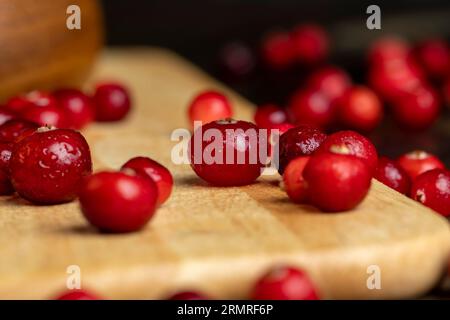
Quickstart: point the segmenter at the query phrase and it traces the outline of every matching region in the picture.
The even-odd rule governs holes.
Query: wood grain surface
[[[171,149],[177,142],[170,139],[173,129],[187,127],[186,104],[200,89],[217,88],[227,91],[234,105],[237,118],[251,119],[253,106],[174,54],[160,49],[130,49],[105,52],[88,86],[98,80],[117,79],[126,83],[132,90],[135,108],[127,120],[118,124],[95,124],[83,131],[91,146],[96,170],[103,168],[117,168],[132,156],[141,155],[150,156],[169,167],[175,178],[175,188],[170,200],[162,206],[148,226],[140,232],[120,235],[100,234],[90,228],[81,215],[77,203],[54,206],[34,206],[15,197],[4,198],[0,203],[0,298],[49,298],[65,288],[68,265],[80,266],[83,288],[90,288],[107,298],[162,298],[178,289],[198,289],[215,298],[246,298],[256,278],[270,266],[287,263],[302,267],[311,275],[323,298],[401,298],[414,297],[425,292],[437,282],[446,263],[450,247],[449,222],[430,210],[374,181],[369,195],[357,209],[346,213],[324,214],[310,207],[296,205],[288,201],[284,192],[277,185],[279,176],[266,176],[251,186],[235,188],[208,187],[196,177],[188,165],[174,165],[171,160]],[[381,290],[368,290],[366,283],[369,276],[366,269],[371,265],[379,266],[381,273]]]

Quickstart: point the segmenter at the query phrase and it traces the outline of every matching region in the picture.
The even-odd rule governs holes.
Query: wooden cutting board
[[[235,188],[210,188],[199,180],[187,165],[174,165],[171,161],[171,149],[176,143],[170,139],[173,129],[187,127],[186,106],[194,94],[203,89],[218,88],[227,91],[234,105],[236,118],[251,119],[254,107],[173,53],[159,49],[109,50],[100,59],[91,81],[117,79],[126,83],[132,90],[136,109],[126,121],[116,124],[96,124],[83,131],[91,146],[96,170],[103,168],[117,168],[131,157],[138,155],[150,156],[168,166],[175,176],[175,188],[170,200],[160,208],[155,217],[143,231],[131,234],[111,235],[99,234],[87,224],[81,215],[76,202],[57,206],[34,206],[16,197],[3,198],[0,202],[0,298],[49,298],[65,288],[68,266],[80,266],[83,287],[92,289],[107,298],[162,298],[176,289],[198,289],[216,298],[246,298],[256,278],[270,266],[285,263],[299,266],[308,271],[324,298],[400,298],[417,296],[432,287],[440,277],[450,249],[450,236],[448,222],[428,209],[374,181],[369,195],[357,209],[347,213],[325,214],[310,207],[291,204],[277,184],[279,176],[268,176],[251,186]],[[367,281],[372,264],[380,267],[381,289],[368,290]]]

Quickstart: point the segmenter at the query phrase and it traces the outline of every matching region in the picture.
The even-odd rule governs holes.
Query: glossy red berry
[[[188,110],[189,119],[192,125],[196,121],[201,121],[203,125],[213,121],[229,118],[231,118],[233,114],[231,104],[226,96],[218,92],[214,91],[206,91],[197,95],[190,104]]]
[[[10,171],[12,183],[18,194],[31,202],[41,204],[54,204],[67,202],[73,200],[76,196],[82,179],[93,171],[89,147],[83,136],[78,132],[67,129],[57,129],[41,128],[35,133],[21,140],[15,144],[10,161]]]
[[[180,292],[173,295],[166,300],[208,300],[208,297],[201,293],[192,291],[183,291],[185,292]]]
[[[308,190],[307,185],[304,179],[303,174],[304,169],[310,158],[309,156],[301,156],[290,161],[285,170],[283,174],[283,180],[285,189],[287,194],[292,201],[298,203],[306,203]]]
[[[63,293],[55,298],[55,300],[101,300],[99,297],[85,290],[67,290],[69,291]]]
[[[13,147],[12,143],[8,143],[0,142],[0,195],[6,195],[13,194],[14,190],[11,183],[9,173],[9,163]]]
[[[402,39],[393,37],[386,37],[378,40],[373,43],[369,51],[368,58],[369,62],[374,65],[379,66],[382,64],[389,62],[403,60],[407,59],[411,49],[407,42]]]
[[[417,177],[414,182],[411,191],[411,197],[428,207],[429,207],[444,216],[450,216],[450,171],[443,169],[433,169],[422,174]]]
[[[14,142],[32,134],[37,130],[39,126],[35,123],[23,120],[14,119],[6,122],[2,125],[0,125],[0,141],[7,142]]]
[[[313,283],[305,272],[299,269],[291,267],[278,267],[271,270],[258,280],[250,297],[254,300],[318,300],[319,298]]]
[[[79,195],[79,199],[82,212],[86,219],[94,226],[100,230],[105,232],[122,233],[135,231],[144,227],[154,214],[157,204],[158,190],[156,185],[152,179],[138,175],[132,171],[132,174],[128,172],[100,172],[92,175],[86,178],[80,189]]]
[[[362,159],[364,163],[368,166],[371,172],[374,172],[377,166],[378,160],[377,150],[370,140],[362,135],[354,131],[347,130],[345,131],[340,131],[330,135],[328,137],[322,144],[317,153],[337,152],[338,153],[348,153]]]
[[[62,108],[50,106],[48,107],[37,107],[33,106],[27,108],[23,110],[21,114],[22,118],[28,121],[36,123],[41,126],[51,126],[59,128],[67,128],[68,120],[66,114]]]
[[[387,186],[405,195],[409,195],[411,184],[411,180],[409,176],[405,170],[398,164],[396,162],[385,157],[381,157],[378,161],[378,165],[374,174],[374,178],[381,182]]]
[[[431,39],[419,44],[415,51],[416,56],[421,65],[429,76],[434,79],[442,79],[450,74],[450,47],[444,40],[438,39]]]
[[[351,80],[348,74],[343,70],[337,67],[333,66],[326,66],[328,67],[323,67],[317,70],[311,74],[307,81],[307,86],[313,89],[323,92],[329,99],[331,103],[335,103],[346,91],[351,85]]]
[[[264,60],[270,68],[277,70],[284,69],[294,63],[296,56],[295,49],[292,38],[290,34],[286,32],[273,32],[266,35],[262,43],[262,55]]]
[[[6,122],[10,120],[16,119],[18,118],[17,114],[2,107],[0,109],[0,126]]]
[[[53,93],[58,101],[60,107],[65,113],[68,121],[69,127],[76,129],[80,129],[82,128],[94,120],[95,116],[94,110],[93,100],[88,96],[79,90],[75,89],[60,89]]]
[[[26,109],[30,107],[49,107],[54,108],[58,107],[58,103],[54,96],[48,92],[35,90],[23,95],[13,97],[7,102],[6,107],[9,110],[20,114]]]
[[[129,92],[123,85],[115,83],[104,83],[97,86],[94,94],[95,116],[96,121],[107,122],[119,121],[126,117],[131,108],[131,100]]]
[[[169,170],[165,167],[159,163],[147,157],[136,157],[131,159],[124,164],[121,169],[130,169],[134,170],[138,174],[140,174],[151,179],[155,182],[158,189],[158,195],[157,204],[160,205],[164,203],[169,197],[171,193],[173,185],[173,178]]]
[[[370,89],[364,86],[354,86],[345,92],[339,101],[338,106],[338,116],[341,123],[347,127],[358,131],[369,132],[376,128],[382,119],[383,111],[382,103],[376,94]]]
[[[416,177],[425,172],[430,170],[437,169],[444,169],[445,167],[443,163],[435,156],[425,151],[420,150],[416,150],[405,154],[401,156],[397,159],[397,163],[407,172],[413,182]]]
[[[256,125],[261,128],[266,128],[268,129],[274,126],[282,124],[288,122],[288,118],[287,114],[285,110],[275,105],[271,104],[267,104],[259,107],[256,111],[254,116],[254,120]]]
[[[303,175],[308,187],[308,198],[311,204],[323,211],[330,212],[335,212],[351,210],[359,204],[366,196],[370,187],[372,174],[365,162],[354,155],[329,152],[331,153],[325,153],[315,154],[308,162],[304,170]]]
[[[318,25],[306,24],[296,27],[291,34],[295,55],[298,61],[308,65],[316,64],[324,60],[328,56],[329,40],[326,31]]]
[[[260,135],[258,127],[249,122],[229,119],[211,122],[197,129],[191,138],[189,149],[191,162],[191,166],[197,175],[204,180],[213,185],[222,186],[237,186],[251,184],[259,177],[267,161],[268,143],[266,135]]]
[[[327,135],[317,128],[312,126],[302,125],[290,129],[281,135],[279,143],[279,159],[278,170],[281,175],[290,161],[300,156],[309,155],[313,154],[319,147],[327,137]]]

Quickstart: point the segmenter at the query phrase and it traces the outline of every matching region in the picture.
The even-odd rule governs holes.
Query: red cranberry
[[[10,161],[10,171],[12,183],[18,194],[24,198],[34,203],[45,204],[54,204],[67,202],[73,200],[76,196],[81,180],[92,172],[92,165],[89,147],[83,136],[74,130],[41,128],[35,133],[21,140],[15,144]]]
[[[67,117],[65,111],[58,107],[37,107],[33,106],[25,109],[21,114],[24,119],[38,124],[42,126],[51,126],[59,128],[67,128]]]
[[[205,91],[196,96],[189,106],[188,113],[191,124],[195,121],[201,121],[203,125],[213,121],[232,117],[232,108],[230,103],[226,96],[218,92],[214,91]]]
[[[307,65],[316,64],[324,60],[328,54],[329,41],[325,30],[321,27],[317,25],[310,25],[307,24],[296,27],[291,34],[295,53],[296,56],[299,61]]]
[[[66,116],[71,128],[78,129],[82,128],[94,120],[95,115],[93,102],[91,98],[79,90],[75,89],[61,89],[54,92],[54,96],[56,97],[59,103],[61,109],[65,112]]]
[[[327,135],[317,128],[311,126],[303,125],[288,130],[288,131],[281,135],[279,143],[279,173],[282,174],[290,161],[300,156],[313,154],[327,137]]]
[[[320,69],[311,74],[312,75],[308,78],[307,85],[312,88],[322,92],[327,95],[331,102],[333,103],[342,96],[345,92],[351,85],[351,80],[348,74],[343,70],[337,67],[333,66],[328,66]]]
[[[408,195],[410,191],[411,183],[410,177],[404,169],[394,161],[389,159],[385,157],[381,157],[378,161],[378,165],[375,172],[374,177],[375,178],[387,186],[403,194]]]
[[[173,295],[166,300],[208,300],[208,298],[203,294],[198,292],[190,291],[183,291],[185,292],[180,292]]]
[[[285,124],[288,120],[285,110],[275,105],[268,104],[260,107],[256,110],[254,117],[255,124],[259,127],[264,128],[270,128],[275,125]]]
[[[429,128],[435,121],[439,114],[440,104],[438,96],[433,89],[424,86],[420,86],[411,91],[403,93],[397,100],[393,106],[393,110],[394,116],[398,123],[405,128],[419,130]]]
[[[275,131],[273,130],[278,130],[278,133],[280,136],[289,130],[295,127],[293,124],[289,123],[283,123],[279,124],[275,124],[271,126],[270,131],[271,133]]]
[[[0,126],[6,122],[10,120],[17,119],[18,117],[14,112],[10,111],[9,110],[4,108],[0,108]]]
[[[309,156],[301,156],[289,162],[283,174],[283,180],[285,189],[287,194],[292,201],[298,203],[305,203],[307,200],[307,186],[304,179],[303,174],[304,169],[310,158]]]
[[[0,195],[8,195],[13,194],[14,190],[11,183],[9,175],[9,163],[13,145],[9,143],[0,142]]]
[[[364,86],[354,86],[345,93],[339,101],[339,105],[338,109],[339,119],[344,125],[355,130],[367,132],[375,129],[380,122],[382,118],[383,111],[382,104],[377,95],[370,89]]]
[[[444,169],[445,167],[443,163],[435,156],[431,154],[421,150],[416,150],[405,154],[399,157],[397,161],[400,166],[407,172],[413,182],[416,177],[425,172],[430,170],[437,169]]]
[[[436,211],[444,216],[450,216],[450,171],[443,169],[435,169],[426,172],[418,176],[414,182],[411,191],[411,197],[415,200]]]
[[[26,109],[30,107],[50,107],[54,108],[58,107],[58,103],[56,99],[50,93],[42,91],[36,91],[32,91],[24,95],[12,97],[6,104],[6,108],[10,110],[19,114]]]
[[[132,173],[118,172],[100,172],[92,175],[86,178],[80,189],[79,196],[80,205],[84,216],[90,223],[101,231],[119,233],[130,232],[138,230],[145,226],[150,219],[154,215],[157,203],[158,191],[157,187],[153,180],[136,174],[132,171]]]
[[[258,128],[253,124],[249,122],[229,119],[211,122],[197,129],[194,133],[190,141],[190,151],[191,165],[196,174],[201,178],[211,184],[219,186],[233,186],[246,185],[255,181],[260,175],[267,161],[268,146],[267,137],[259,134]]]
[[[338,152],[348,153],[362,159],[366,164],[372,173],[376,169],[378,160],[377,151],[375,147],[369,139],[358,133],[353,131],[348,130],[346,131],[340,131],[330,135],[328,137],[322,144],[317,153]]]
[[[311,88],[307,88],[295,92],[289,103],[288,111],[292,118],[292,121],[297,124],[308,124],[324,128],[330,125],[335,119],[335,109],[326,95],[321,91]]]
[[[219,56],[221,66],[227,74],[238,77],[247,75],[254,69],[255,65],[255,59],[254,55],[252,51],[248,46],[243,43],[239,42],[232,42],[224,46],[221,50]]]
[[[158,195],[157,204],[160,205],[164,203],[169,197],[171,193],[173,185],[173,178],[169,170],[165,167],[156,161],[146,157],[136,157],[131,159],[124,164],[121,169],[132,169],[138,174],[140,174],[151,179],[155,182],[158,189]]]
[[[312,282],[306,273],[302,270],[290,267],[278,267],[271,270],[258,280],[253,290],[251,297],[254,300],[318,300],[319,298]]]
[[[437,79],[441,79],[445,77],[450,74],[450,48],[447,43],[443,40],[439,39],[434,39],[423,42],[415,50],[416,56],[423,67],[430,77]]]
[[[379,40],[373,43],[369,51],[368,59],[371,64],[375,65],[379,65],[385,63],[385,62],[402,60],[406,59],[410,53],[410,47],[406,42],[401,39],[392,37],[386,37]]]
[[[109,122],[122,120],[129,112],[131,108],[131,101],[129,93],[127,89],[122,85],[114,83],[105,83],[97,86],[94,96],[95,114],[95,120],[103,122]]]
[[[284,69],[289,66],[292,65],[295,60],[295,49],[291,35],[287,33],[283,32],[272,32],[266,36],[263,40],[262,47],[262,55],[267,64],[272,68],[276,70]]]
[[[21,120],[15,119],[17,120],[10,120],[6,122],[0,126],[0,141],[7,142],[14,142],[25,137],[34,133],[38,129],[38,125],[32,122]]]
[[[304,170],[303,175],[308,187],[308,198],[310,203],[323,211],[330,212],[346,211],[354,208],[364,199],[367,194],[370,187],[372,174],[364,161],[357,157],[350,154],[331,153],[325,153],[315,154],[308,162]]]
[[[83,290],[70,290],[66,292],[61,294],[62,295],[57,296],[55,300],[101,300],[99,297],[87,291]]]

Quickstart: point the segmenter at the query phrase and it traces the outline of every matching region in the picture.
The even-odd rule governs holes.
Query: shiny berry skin
[[[156,185],[151,179],[137,175],[134,171],[126,172],[110,172],[104,171],[91,175],[85,179],[80,189],[79,195],[79,199],[82,212],[86,219],[94,226],[101,231],[115,233],[122,233],[136,231],[144,227],[154,214],[157,204],[158,190]]]
[[[328,97],[321,91],[311,88],[307,88],[296,91],[290,100],[288,111],[292,119],[292,122],[298,125],[303,124],[318,126],[318,127],[325,128],[334,122],[335,118],[335,109]]]
[[[158,189],[158,195],[157,204],[160,205],[164,203],[169,197],[171,193],[173,185],[173,178],[169,170],[165,167],[159,163],[147,157],[135,157],[126,162],[122,167],[121,170],[126,169],[132,169],[138,174],[142,175],[151,179],[155,182]]]
[[[0,142],[0,195],[8,195],[13,194],[14,190],[11,183],[9,175],[9,163],[12,151],[13,145],[12,143],[8,143]]]
[[[401,156],[397,159],[397,163],[407,172],[413,182],[416,177],[425,172],[430,170],[437,169],[444,169],[445,167],[443,163],[435,156],[425,151],[420,150],[416,150],[405,154]]]
[[[23,138],[34,133],[38,129],[38,125],[32,122],[23,120],[14,119],[6,122],[2,125],[0,125],[0,141],[7,142],[14,142],[19,139]]]
[[[78,132],[67,129],[58,129],[40,128],[37,132],[19,141],[14,146],[10,161],[10,168],[11,180],[14,188],[20,196],[36,204],[56,204],[72,201],[76,196],[82,179],[92,173],[92,165],[89,147],[83,136]]]
[[[36,123],[41,126],[51,126],[59,128],[66,128],[68,123],[68,119],[64,110],[58,107],[37,107],[33,106],[29,107],[22,111],[21,115],[24,120],[30,121]]]
[[[312,126],[302,125],[290,129],[281,135],[279,143],[279,165],[278,170],[281,175],[284,171],[289,162],[299,156],[310,155],[316,151],[327,137],[327,135],[317,128]]]
[[[97,85],[93,98],[95,107],[95,120],[102,122],[110,122],[122,120],[127,116],[131,108],[131,100],[129,92],[123,85],[115,83],[105,83]]]
[[[444,216],[450,216],[450,171],[443,169],[435,169],[426,172],[418,176],[413,183],[411,190],[411,197],[415,200],[434,210]]]
[[[55,298],[55,300],[101,300],[99,297],[85,290],[67,290],[69,291],[63,293]]]
[[[285,189],[287,194],[292,201],[298,203],[307,203],[307,196],[308,191],[306,183],[303,177],[303,173],[304,169],[310,158],[309,156],[301,156],[290,161],[285,170],[283,174],[283,180]]]
[[[399,38],[390,37],[386,37],[378,40],[373,43],[369,51],[368,58],[369,62],[374,65],[378,65],[378,66],[387,62],[394,61],[403,60],[407,58],[410,53],[411,48],[409,46],[405,41]]]
[[[393,113],[396,120],[402,127],[415,130],[422,130],[431,126],[438,117],[440,109],[440,102],[437,93],[431,88],[423,86],[419,86],[413,90],[404,93],[397,98],[397,100],[393,106]]]
[[[202,293],[191,291],[183,291],[185,292],[180,292],[173,295],[166,300],[208,300],[208,298],[204,295]]]
[[[310,24],[304,24],[296,27],[291,33],[296,59],[302,63],[308,65],[314,65],[324,60],[328,56],[329,40],[326,32],[321,26]]]
[[[54,108],[58,107],[58,103],[54,96],[48,92],[35,90],[37,91],[32,91],[24,95],[17,96],[13,97],[7,102],[6,107],[9,110],[20,114],[26,109],[30,107],[49,107]]]
[[[17,114],[2,107],[1,109],[0,107],[0,126],[6,122],[10,120],[16,119],[18,118]]]
[[[359,204],[366,196],[370,188],[372,173],[363,160],[353,155],[329,152],[331,153],[317,153],[311,157],[303,171],[303,176],[308,187],[308,198],[310,203],[321,210],[327,212],[335,212],[351,210]]]
[[[211,122],[196,129],[191,139],[189,145],[189,150],[191,162],[191,166],[196,174],[201,178],[212,185],[221,186],[238,186],[252,184],[260,175],[262,170],[265,166],[267,160],[268,148],[267,135],[260,135],[258,127],[249,122],[229,119]]]
[[[295,62],[296,55],[293,40],[290,34],[282,31],[278,31],[276,32],[272,32],[266,35],[262,42],[262,55],[264,60],[271,69],[278,70],[286,69],[286,68],[291,65]]]
[[[368,166],[371,172],[374,172],[377,166],[378,160],[377,150],[370,140],[357,132],[349,130],[340,131],[330,135],[328,137],[322,144],[317,153],[337,152],[348,153],[362,159],[364,163]]]
[[[434,79],[442,79],[450,74],[450,48],[448,44],[443,40],[439,39],[431,39],[433,40],[428,40],[418,45],[418,46],[415,50],[415,54],[419,62],[425,70],[430,77]]]
[[[287,114],[284,109],[272,104],[269,104],[258,107],[254,116],[254,120],[256,125],[261,128],[272,128],[272,126],[282,124],[288,122],[288,118]]]
[[[291,267],[278,267],[272,269],[259,279],[256,284],[251,295],[251,300],[318,300],[319,298],[313,283],[305,272],[299,269]]]
[[[75,89],[60,89],[53,93],[57,100],[61,109],[65,112],[68,123],[70,128],[77,129],[81,129],[94,120],[95,116],[94,109],[93,100],[88,96],[79,90]]]
[[[378,161],[378,165],[374,174],[374,178],[381,182],[387,186],[405,195],[409,195],[411,184],[411,180],[409,176],[405,170],[396,162],[385,157],[380,157]]]
[[[232,42],[227,44],[220,50],[219,57],[220,66],[226,74],[235,77],[241,77],[246,75],[250,73],[254,68],[256,63],[254,54],[250,47],[243,43],[239,42]]]
[[[206,91],[197,95],[190,104],[188,109],[188,113],[189,119],[192,125],[196,121],[201,121],[203,125],[213,121],[229,118],[231,118],[233,113],[231,105],[227,97],[219,92],[213,91]]]
[[[316,90],[322,91],[329,99],[333,103],[343,95],[351,86],[351,80],[348,74],[343,70],[337,67],[333,66],[327,66],[319,69],[312,73],[309,77],[307,81],[307,86]]]
[[[376,128],[382,119],[383,111],[382,103],[374,91],[364,86],[354,86],[346,91],[343,96],[339,99],[338,108],[338,115],[340,123],[341,123],[347,127],[358,131],[367,132],[371,131]]]

